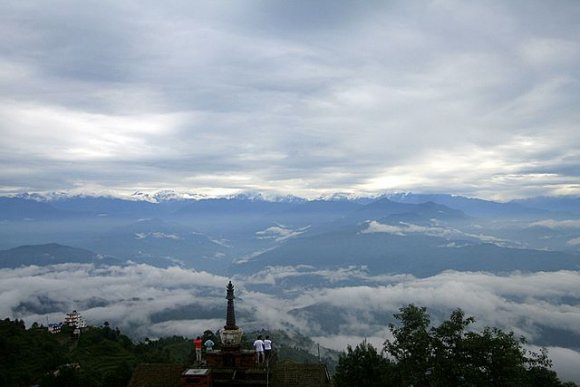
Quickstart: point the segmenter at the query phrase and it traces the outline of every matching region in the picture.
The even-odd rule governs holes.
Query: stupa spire
[[[235,300],[234,291],[234,286],[230,280],[227,289],[227,294],[226,299],[228,300],[227,305],[227,309],[226,324],[224,327],[225,330],[237,330],[235,314],[234,305],[234,298]]]
[[[227,301],[227,309],[226,324],[220,332],[220,335],[223,346],[223,350],[239,350],[243,331],[236,324],[234,305],[234,286],[230,280],[227,289],[227,293],[226,297]]]

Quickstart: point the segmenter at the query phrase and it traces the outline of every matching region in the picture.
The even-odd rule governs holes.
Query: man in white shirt
[[[265,356],[266,364],[269,364],[269,362],[271,354],[272,346],[272,342],[269,337],[270,336],[265,336],[267,337],[263,340],[264,352]]]
[[[259,335],[252,345],[254,346],[256,353],[256,363],[258,364],[262,364],[264,360],[264,343],[261,335]]]
[[[206,349],[206,352],[211,352],[213,351],[213,347],[215,344],[211,339],[207,339],[209,340],[205,341],[204,345]]]

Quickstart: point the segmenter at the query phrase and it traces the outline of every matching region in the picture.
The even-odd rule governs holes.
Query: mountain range
[[[110,257],[104,257],[91,251],[84,249],[75,248],[54,243],[49,244],[20,246],[15,248],[0,251],[0,268],[14,268],[24,266],[45,266],[58,264],[73,263],[104,265],[118,265],[123,263],[121,261]]]
[[[579,269],[580,225],[579,199],[570,197],[526,199],[504,203],[445,194],[389,194],[376,197],[358,197],[336,195],[311,201],[292,196],[267,199],[257,193],[221,198],[209,198],[198,195],[164,191],[153,195],[137,193],[128,199],[114,197],[24,194],[14,197],[0,197],[0,258],[4,267],[35,262],[40,250],[46,250],[46,254],[61,254],[59,258],[43,262],[61,262],[72,256],[54,246],[71,246],[91,253],[75,254],[77,262],[99,261],[93,257],[109,257],[110,262],[140,262],[162,267],[177,265],[217,273],[248,273],[270,266],[308,265],[323,268],[333,268],[353,265],[364,266],[377,273],[409,273],[419,276],[427,276],[449,269],[470,271],[483,270],[492,272]],[[13,249],[38,244],[35,249]]]

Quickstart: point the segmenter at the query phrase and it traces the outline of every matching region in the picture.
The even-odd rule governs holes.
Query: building
[[[62,328],[64,324],[62,322],[60,323],[50,323],[47,328],[49,333],[55,334],[60,333]]]
[[[86,322],[79,313],[75,310],[72,310],[74,311],[66,314],[64,324],[71,327],[80,329],[85,328],[87,327]]]
[[[128,384],[128,387],[176,387],[180,386],[180,377],[183,367],[181,364],[170,364],[144,363],[138,365],[133,372],[132,376]]]
[[[77,336],[81,333],[82,329],[87,327],[86,321],[82,318],[81,314],[74,310],[71,312],[66,314],[65,317],[64,322],[54,323],[50,323],[47,328],[48,332],[55,334],[61,332],[63,327],[66,326],[73,328],[73,334]]]

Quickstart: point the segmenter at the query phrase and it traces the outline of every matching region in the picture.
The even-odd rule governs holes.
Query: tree
[[[388,360],[379,353],[370,343],[362,342],[353,349],[349,344],[347,351],[339,356],[338,364],[334,378],[335,385],[338,387],[346,387],[359,385],[372,387],[375,386],[384,386],[387,380],[391,379],[390,364]]]
[[[460,385],[464,383],[466,379],[466,371],[473,367],[470,355],[464,341],[467,327],[475,321],[473,317],[465,318],[464,312],[460,309],[456,309],[451,313],[450,318],[437,327],[433,327],[430,331],[433,354],[431,363],[432,371],[432,380],[436,380],[440,385]]]
[[[401,382],[405,385],[425,385],[431,371],[432,354],[431,351],[432,347],[428,329],[430,323],[430,319],[425,307],[419,307],[412,304],[400,309],[400,313],[394,314],[394,317],[401,322],[400,327],[389,323],[389,328],[393,336],[394,340],[385,340],[384,349],[397,364],[397,368],[401,378]]]
[[[476,320],[472,317],[466,317],[461,309],[453,310],[448,320],[443,321],[439,326],[431,326],[430,317],[425,308],[411,304],[402,308],[394,316],[400,323],[388,325],[393,338],[384,342],[384,356],[364,342],[354,349],[349,346],[346,352],[340,356],[335,379],[337,386],[357,385],[430,386],[563,386],[555,372],[550,370],[551,364],[545,347],[538,353],[527,351],[524,347],[526,340],[522,337],[516,337],[513,332],[506,332],[496,327],[486,327],[480,333],[469,328]],[[362,382],[368,375],[372,375],[367,382]]]
[[[25,385],[33,385],[39,377],[54,369],[59,365],[69,361],[66,351],[60,344],[56,337],[45,330],[35,329],[25,329],[24,321],[6,319],[0,322],[0,385],[4,386]]]

